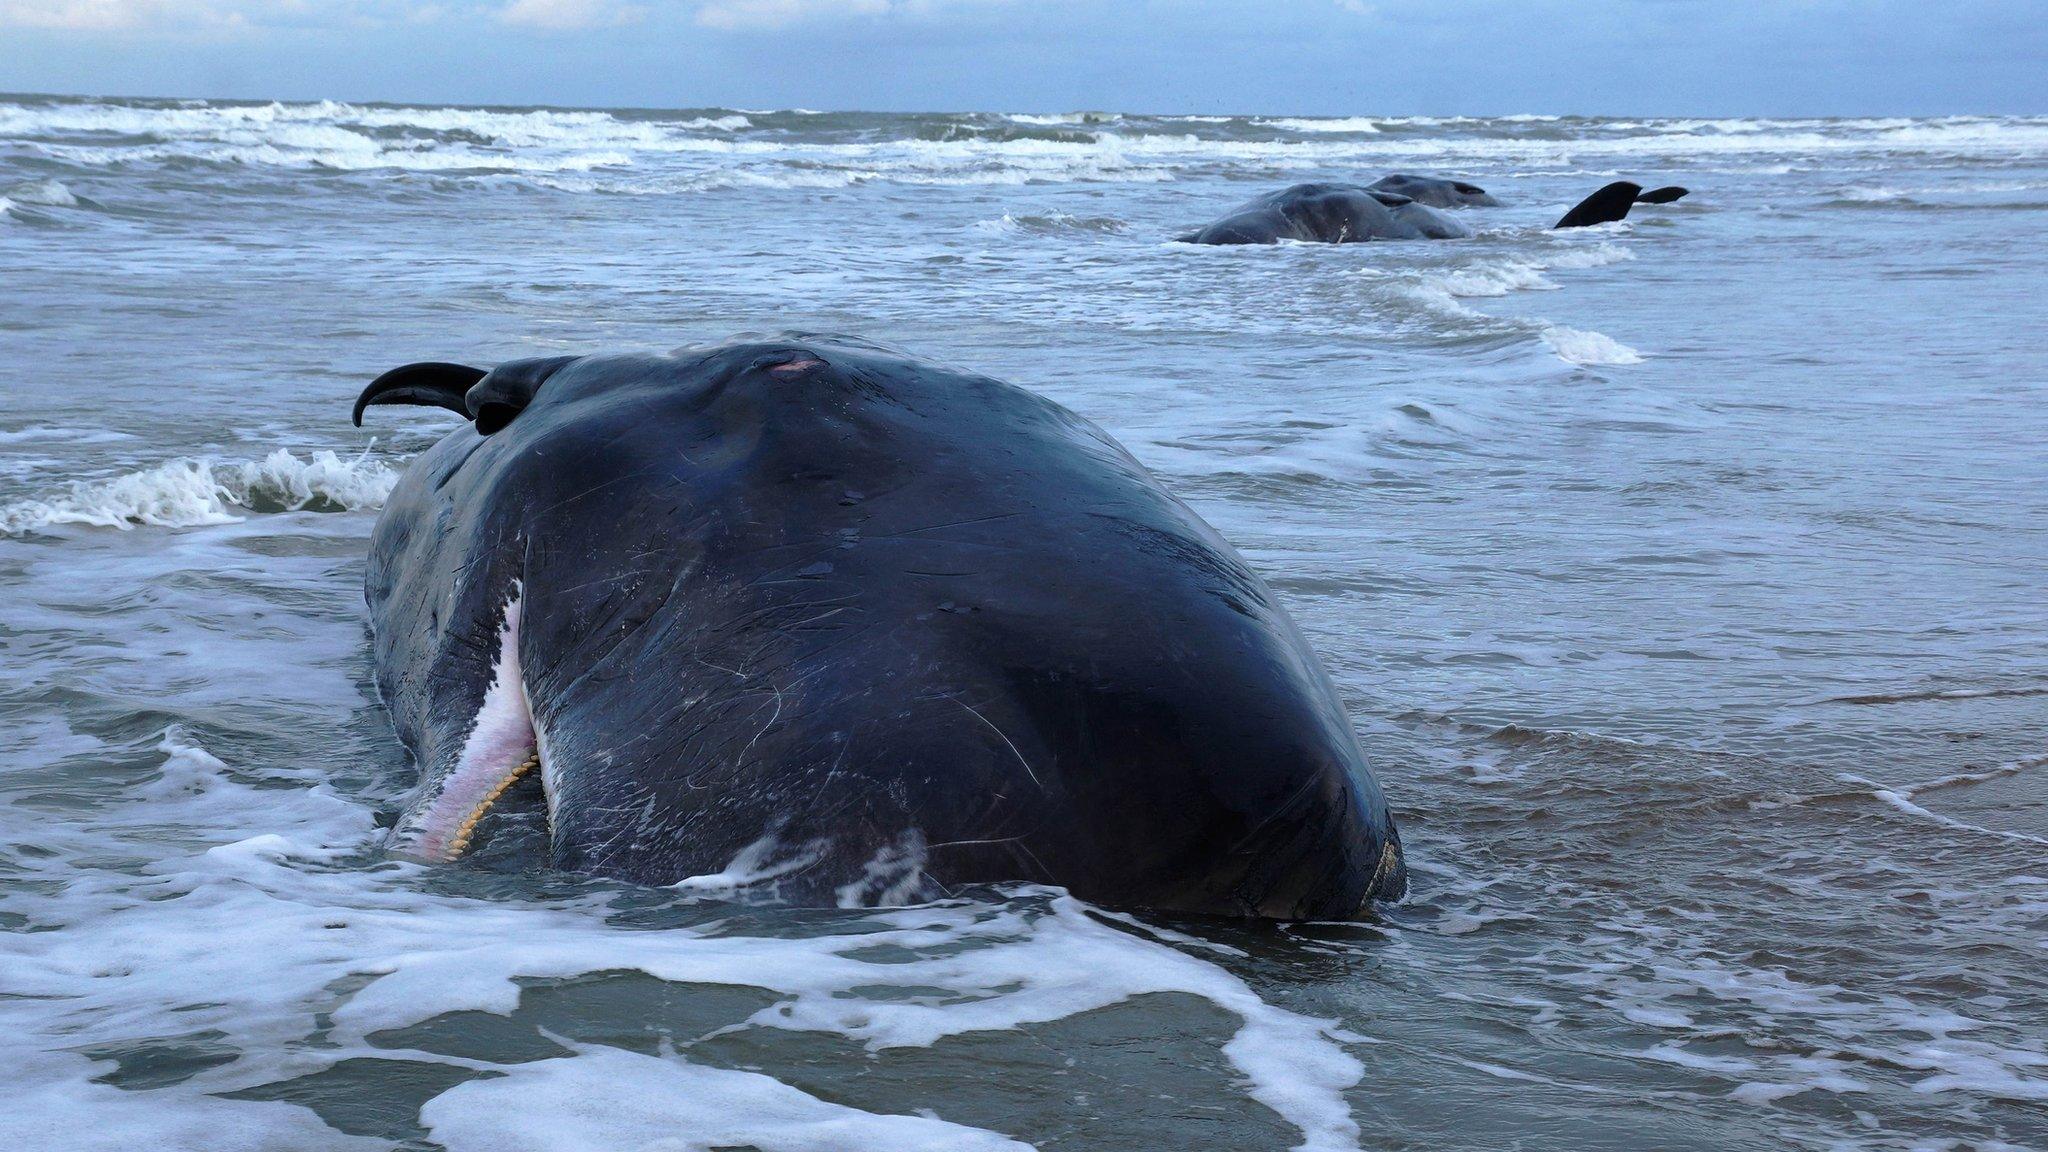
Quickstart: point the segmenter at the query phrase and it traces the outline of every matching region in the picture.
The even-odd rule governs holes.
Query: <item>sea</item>
[[[2048,1145],[2048,118],[1301,117],[439,107],[6,95],[0,105],[0,1144],[44,1150],[1184,1150],[2016,1150]],[[367,537],[396,476],[452,424],[433,409],[381,409],[358,431],[347,412],[362,384],[395,364],[673,347],[788,329],[852,333],[1038,390],[1107,429],[1238,548],[1279,594],[1331,671],[1409,848],[1411,894],[1364,922],[1279,925],[1163,918],[1023,885],[907,908],[798,908],[711,883],[652,889],[529,867],[433,867],[386,858],[382,837],[415,779],[373,689],[361,586]],[[1170,238],[1276,186],[1394,173],[1455,175],[1504,202],[1458,213],[1477,235],[1459,241],[1202,248]],[[1570,204],[1615,178],[1692,190],[1613,225],[1549,231]]]

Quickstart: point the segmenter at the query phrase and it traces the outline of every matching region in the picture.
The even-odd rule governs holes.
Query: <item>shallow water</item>
[[[0,1060],[11,1086],[0,1129],[18,1147],[615,1149],[668,1137],[692,1148],[2003,1148],[2048,1146],[2048,452],[2048,120],[1986,118],[1852,121],[1046,117],[514,111],[0,98]],[[1373,924],[1273,928],[1124,919],[1035,888],[910,909],[817,911],[500,867],[437,870],[380,859],[379,837],[411,781],[370,686],[359,589],[366,536],[397,468],[447,427],[433,412],[393,412],[353,431],[346,406],[367,378],[397,363],[680,344],[787,327],[854,331],[1037,388],[1107,427],[1239,546],[1280,592],[1335,674],[1406,836],[1414,891]],[[1274,184],[1399,170],[1465,176],[1503,196],[1469,241],[1207,251],[1162,241]],[[1584,233],[1543,231],[1577,197],[1615,176],[1691,186],[1691,199]]]

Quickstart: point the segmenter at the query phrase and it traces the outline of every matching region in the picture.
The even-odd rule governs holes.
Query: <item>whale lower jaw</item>
[[[506,605],[492,677],[470,731],[452,768],[441,780],[430,798],[415,805],[392,835],[392,849],[397,855],[428,862],[448,862],[465,853],[479,823],[512,785],[534,769],[540,768],[552,818],[553,787],[546,770],[519,659],[521,587],[515,583]]]

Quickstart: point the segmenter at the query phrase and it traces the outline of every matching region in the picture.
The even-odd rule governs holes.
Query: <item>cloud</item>
[[[0,0],[0,26],[85,32],[117,32],[134,30],[201,31],[287,27],[360,27],[429,23],[445,19],[484,18],[512,26],[556,31],[614,27],[641,22],[656,9],[630,0],[476,0],[442,4],[431,0]],[[697,26],[726,31],[774,30],[800,24],[842,19],[895,16],[932,16],[972,7],[990,7],[1006,0],[691,0],[679,7]]]
[[[0,0],[0,26],[86,33],[117,33],[140,31],[199,34],[277,28],[334,28],[351,29],[437,22],[449,16],[452,9],[434,0]]]
[[[723,30],[746,30],[777,29],[801,23],[850,17],[869,17],[902,14],[926,14],[948,7],[959,7],[972,0],[709,0],[696,8],[695,21],[702,26]]]
[[[646,15],[644,8],[615,0],[514,0],[496,13],[504,23],[554,30],[570,30],[618,26],[639,21]]]
[[[232,6],[204,1],[179,3],[175,0],[0,0],[0,26],[82,31],[120,31],[147,27],[180,26],[203,28],[241,27],[247,24],[246,16]]]

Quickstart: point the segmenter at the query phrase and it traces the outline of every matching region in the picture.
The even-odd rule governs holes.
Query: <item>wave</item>
[[[1339,118],[1281,118],[1255,121],[1256,123],[1284,129],[1291,132],[1308,133],[1380,134],[1382,130],[1376,120],[1363,117],[1343,117]]]
[[[1487,162],[1584,167],[1577,162],[1828,156],[1867,151],[1987,158],[2048,155],[2048,117],[1962,117],[1931,120],[1596,120],[1580,118],[1132,117],[1103,113],[915,116],[836,114],[794,124],[783,114],[704,110],[670,113],[356,105],[336,102],[245,104],[20,100],[0,102],[0,136],[58,161],[93,167],[189,162],[341,170],[544,172],[637,169],[636,179],[659,183],[693,175],[672,170],[706,163],[774,172],[792,168],[858,172],[863,178],[893,180],[944,171],[949,179],[988,183],[987,170],[1029,171],[1027,179],[1082,179],[1146,171],[1163,180],[1188,165],[1249,167],[1261,170],[1427,163],[1462,167]]]
[[[675,122],[676,127],[686,129],[705,129],[726,132],[734,132],[754,126],[748,116],[739,114],[698,118]]]
[[[2048,695],[2048,687],[2028,686],[2024,687],[1964,689],[1932,689],[1891,693],[1875,693],[1832,697],[1820,702],[1826,704],[1878,705],[1948,700],[2026,697]]]
[[[82,203],[69,187],[57,180],[50,179],[21,184],[8,190],[8,197],[12,202],[39,205],[49,207],[78,207]]]
[[[1543,275],[1544,265],[1533,261],[1502,261],[1426,275],[1422,279],[1425,287],[1438,289],[1450,297],[1497,297],[1521,290],[1555,290],[1560,286]]]
[[[93,428],[69,428],[46,425],[33,425],[12,431],[0,431],[0,444],[7,444],[49,441],[90,444],[111,442],[134,439],[131,434]]]
[[[1466,336],[1493,339],[1535,339],[1563,362],[1582,366],[1628,365],[1642,362],[1643,353],[1603,334],[1557,325],[1541,318],[1495,315],[1462,302],[1470,298],[1502,298],[1518,292],[1557,290],[1562,286],[1547,275],[1550,271],[1591,269],[1634,259],[1634,253],[1612,240],[1586,245],[1581,237],[1573,237],[1547,250],[1511,258],[1489,257],[1443,267],[1393,274],[1375,268],[1361,273],[1364,278],[1381,283],[1397,302],[1419,308],[1430,320],[1431,329],[1441,330],[1446,323]]]
[[[73,482],[65,494],[45,499],[33,499],[0,506],[0,534],[15,535],[57,525],[73,524],[128,529],[136,526],[185,527],[238,522],[246,518],[242,513],[305,510],[354,510],[380,507],[397,481],[397,473],[385,463],[362,456],[348,461],[327,450],[317,450],[302,458],[280,448],[259,461],[235,461],[182,457],[142,470],[100,480]]]
[[[1128,223],[1115,217],[1080,217],[1057,212],[1041,215],[1026,214],[1020,215],[1005,214],[998,219],[978,221],[975,226],[979,230],[997,233],[1036,235],[1052,235],[1068,233],[1103,234],[1121,233],[1128,230]]]
[[[1540,332],[1540,338],[1560,359],[1572,364],[1585,366],[1608,365],[1626,365],[1640,363],[1644,357],[1638,351],[1599,332],[1552,325]]]
[[[1122,114],[1102,112],[1077,112],[1057,114],[1028,114],[1014,113],[1005,115],[1006,119],[1022,124],[1041,126],[1084,124],[1115,124],[1123,119]]]

